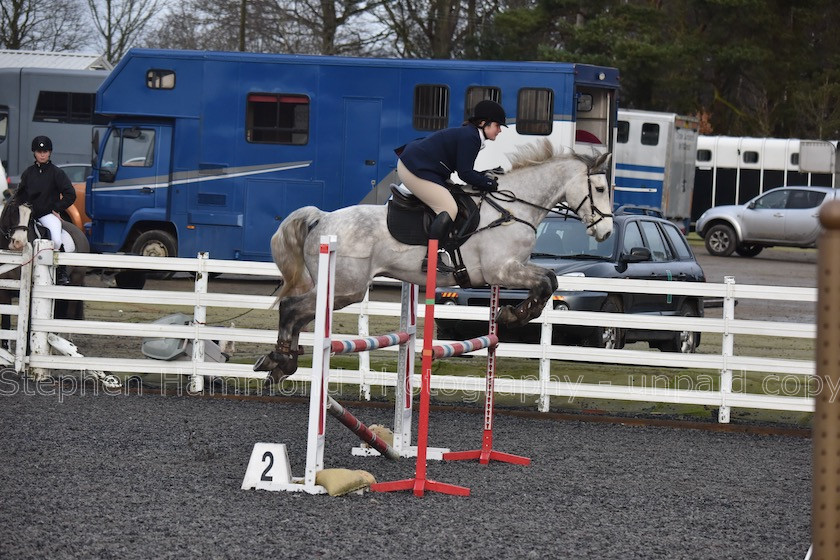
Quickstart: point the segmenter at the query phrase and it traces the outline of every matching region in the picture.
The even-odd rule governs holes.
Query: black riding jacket
[[[75,189],[65,172],[49,161],[42,165],[35,162],[22,173],[15,197],[21,203],[30,203],[33,210],[33,215],[36,219],[54,211],[61,212],[66,210],[76,199]]]

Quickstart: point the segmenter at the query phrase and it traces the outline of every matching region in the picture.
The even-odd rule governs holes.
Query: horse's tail
[[[312,280],[305,266],[304,255],[304,243],[310,231],[317,223],[324,212],[313,206],[307,206],[294,211],[285,218],[271,239],[271,249],[273,258],[283,277],[283,284],[277,296],[278,301],[285,297],[306,292],[311,288]]]

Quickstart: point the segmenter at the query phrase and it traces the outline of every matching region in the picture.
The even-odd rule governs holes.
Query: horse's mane
[[[572,150],[556,152],[551,142],[547,139],[543,139],[542,141],[521,146],[508,158],[511,163],[511,171],[545,163],[554,158],[560,158],[577,159],[586,165],[587,170],[592,170],[596,161],[596,157],[577,153]]]

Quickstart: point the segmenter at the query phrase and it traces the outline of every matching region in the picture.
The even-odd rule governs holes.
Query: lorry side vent
[[[226,206],[226,194],[206,193],[198,193],[197,199],[197,203],[203,205],[209,205]]]

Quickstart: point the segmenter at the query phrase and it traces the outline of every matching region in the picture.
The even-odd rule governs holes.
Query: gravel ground
[[[809,542],[811,447],[809,439],[567,421],[538,420],[498,415],[495,424],[495,448],[532,457],[532,465],[429,462],[429,478],[470,487],[473,495],[465,498],[428,493],[421,500],[407,492],[329,497],[239,489],[255,441],[287,443],[293,474],[302,474],[305,457],[306,404],[154,395],[95,395],[91,385],[81,394],[60,394],[56,386],[25,384],[9,376],[0,379],[0,559],[58,558],[486,558],[711,559],[724,558],[787,559],[804,557]],[[382,481],[414,477],[414,461],[351,457],[350,450],[358,440],[335,421],[329,419],[325,466],[366,469]],[[481,445],[481,415],[437,410],[431,416],[430,444],[468,450]],[[355,411],[367,423],[392,424],[389,411],[365,408]]]

